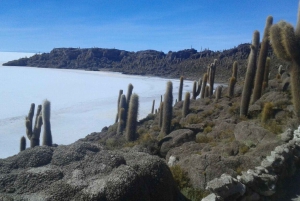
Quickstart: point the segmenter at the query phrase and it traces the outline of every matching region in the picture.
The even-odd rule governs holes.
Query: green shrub
[[[190,188],[192,187],[185,187],[187,188],[183,188],[181,191],[182,194],[191,201],[198,201],[210,194],[209,191],[204,190],[200,189]]]
[[[185,188],[191,187],[190,182],[190,180],[188,176],[188,173],[183,170],[179,165],[175,165],[171,167],[170,168],[171,172],[178,188],[181,190]]]
[[[210,126],[206,126],[204,129],[204,133],[208,133],[212,131],[212,127]]]
[[[249,151],[249,147],[247,145],[243,144],[239,147],[239,153],[244,154],[248,152]]]
[[[199,143],[208,143],[213,141],[213,139],[206,136],[197,136],[196,138],[196,142]]]

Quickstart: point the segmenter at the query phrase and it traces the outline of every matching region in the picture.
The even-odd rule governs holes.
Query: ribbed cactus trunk
[[[26,148],[26,139],[23,135],[20,140],[20,151],[24,151]]]
[[[234,89],[236,82],[236,78],[235,77],[231,77],[230,80],[229,85],[228,96],[231,98],[235,97],[234,96]]]
[[[276,55],[280,58],[284,60],[288,61],[292,63],[290,70],[291,78],[291,87],[293,104],[295,113],[299,123],[300,123],[300,87],[299,89],[300,83],[300,46],[299,42],[300,34],[300,3],[299,1],[298,10],[298,17],[295,31],[292,25],[284,21],[280,21],[279,23],[272,26],[270,30],[270,38],[273,49]]]
[[[128,117],[126,125],[126,137],[127,141],[135,141],[137,138],[136,132],[137,128],[138,109],[139,107],[139,98],[137,94],[133,94],[131,97],[130,102],[128,114]]]
[[[151,114],[154,114],[155,102],[155,100],[153,100],[152,107]]]
[[[43,130],[43,145],[52,146],[52,137],[51,128],[50,119],[51,103],[47,100],[45,100],[43,104],[43,109],[42,114],[44,127],[43,125],[44,132]]]
[[[215,92],[215,102],[216,102],[221,98],[222,90],[222,86],[219,85],[216,89]]]
[[[264,76],[266,61],[268,53],[269,43],[269,33],[270,27],[271,27],[273,22],[273,18],[272,16],[268,16],[266,21],[266,25],[264,31],[263,40],[262,38],[261,46],[259,54],[258,62],[257,67],[253,92],[252,98],[251,102],[253,103],[259,99],[261,97],[262,93],[262,88]]]
[[[119,118],[119,110],[120,110],[119,106],[121,97],[123,93],[123,90],[119,90],[119,93],[117,105],[117,113],[115,123],[117,123]]]
[[[217,61],[215,58],[214,63],[212,63],[210,68],[209,83],[209,96],[212,96],[213,95],[214,83],[215,78],[216,66],[216,61]]]
[[[238,65],[237,61],[234,61],[232,71],[232,77],[235,77],[236,81],[237,80],[238,66]]]
[[[125,122],[127,123],[127,119],[128,115],[129,105],[133,89],[133,85],[130,83],[128,86],[128,88],[126,98],[126,107],[124,107],[125,109],[125,115],[126,113],[125,117],[126,116]]]
[[[186,91],[185,98],[182,110],[182,116],[185,117],[187,116],[189,112],[190,100],[190,94],[191,93],[187,92]]]
[[[252,45],[251,46],[251,50],[248,61],[246,76],[245,81],[243,88],[241,101],[240,112],[240,116],[247,116],[248,112],[249,102],[250,104],[250,99],[252,91],[253,83],[256,70],[257,50],[258,52],[259,44],[259,32],[257,31],[255,31],[253,35]]]
[[[119,115],[118,119],[119,119],[118,123],[117,134],[121,135],[123,132],[126,126],[126,109],[127,105],[126,100],[126,96],[122,94],[120,100],[119,104],[119,108],[120,108],[118,113]]]
[[[200,94],[200,98],[204,98],[205,96],[205,89],[207,85],[208,74],[206,72],[203,76],[203,80]]]
[[[163,119],[162,126],[160,134],[163,137],[170,133],[171,126],[172,114],[173,95],[172,93],[173,89],[172,83],[170,80],[167,84],[166,91],[164,96],[163,113]]]
[[[180,78],[179,91],[178,96],[178,100],[179,102],[182,101],[182,97],[183,87],[183,83],[184,79],[182,75]]]
[[[162,128],[163,116],[163,102],[160,103],[159,116],[159,128]]]

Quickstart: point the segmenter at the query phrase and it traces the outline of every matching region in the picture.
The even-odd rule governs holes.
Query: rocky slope
[[[123,50],[114,49],[92,48],[81,49],[79,48],[55,48],[49,53],[37,54],[29,58],[24,58],[5,63],[4,66],[27,66],[49,68],[84,69],[89,70],[108,70],[130,74],[147,75],[167,77],[178,78],[182,75],[189,79],[193,79],[198,80],[206,71],[208,66],[216,59],[219,73],[217,73],[216,80],[220,82],[226,82],[231,73],[231,68],[234,61],[238,61],[239,67],[238,75],[243,77],[245,74],[247,61],[250,51],[249,44],[242,44],[229,50],[217,51],[206,50],[198,52],[194,49],[188,49],[175,52],[170,51],[166,54],[163,52],[152,50],[148,50],[135,52],[131,52]],[[269,54],[272,58],[271,69],[271,74],[276,75],[276,70],[278,67],[278,61],[270,49]],[[285,62],[280,61],[280,65]]]

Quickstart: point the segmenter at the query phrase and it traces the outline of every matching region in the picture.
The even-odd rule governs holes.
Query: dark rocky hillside
[[[217,69],[216,80],[220,82],[227,82],[227,81],[231,74],[231,68],[234,61],[238,61],[239,67],[238,75],[243,77],[245,74],[247,63],[247,59],[250,52],[250,48],[249,44],[242,44],[229,50],[217,51],[206,50],[198,52],[194,49],[188,49],[175,52],[170,51],[166,54],[163,52],[152,50],[147,50],[135,52],[131,52],[123,50],[114,49],[92,48],[87,48],[83,49],[77,48],[55,48],[49,53],[37,54],[29,58],[23,58],[18,60],[10,61],[2,65],[5,66],[25,66],[49,68],[80,69],[93,70],[108,70],[128,74],[147,75],[178,78],[182,75],[189,79],[193,79],[198,80],[206,71],[208,66],[217,58]],[[272,51],[271,49],[269,52],[269,56],[271,56],[271,73],[274,77],[276,75],[279,64],[283,64],[285,62],[278,61]]]

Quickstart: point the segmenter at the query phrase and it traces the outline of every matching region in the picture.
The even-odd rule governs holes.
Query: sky
[[[298,0],[85,0],[54,0],[48,1],[26,0],[0,0],[0,52],[32,52],[37,53],[50,52],[53,48],[64,47],[73,47],[88,48],[95,47],[120,49],[130,51],[135,51],[151,49],[166,52],[193,48],[199,51],[206,49],[217,51],[232,48],[242,43],[251,42],[253,31],[258,30],[262,37],[267,15],[273,16],[275,23],[283,19],[295,26],[297,19]]]

